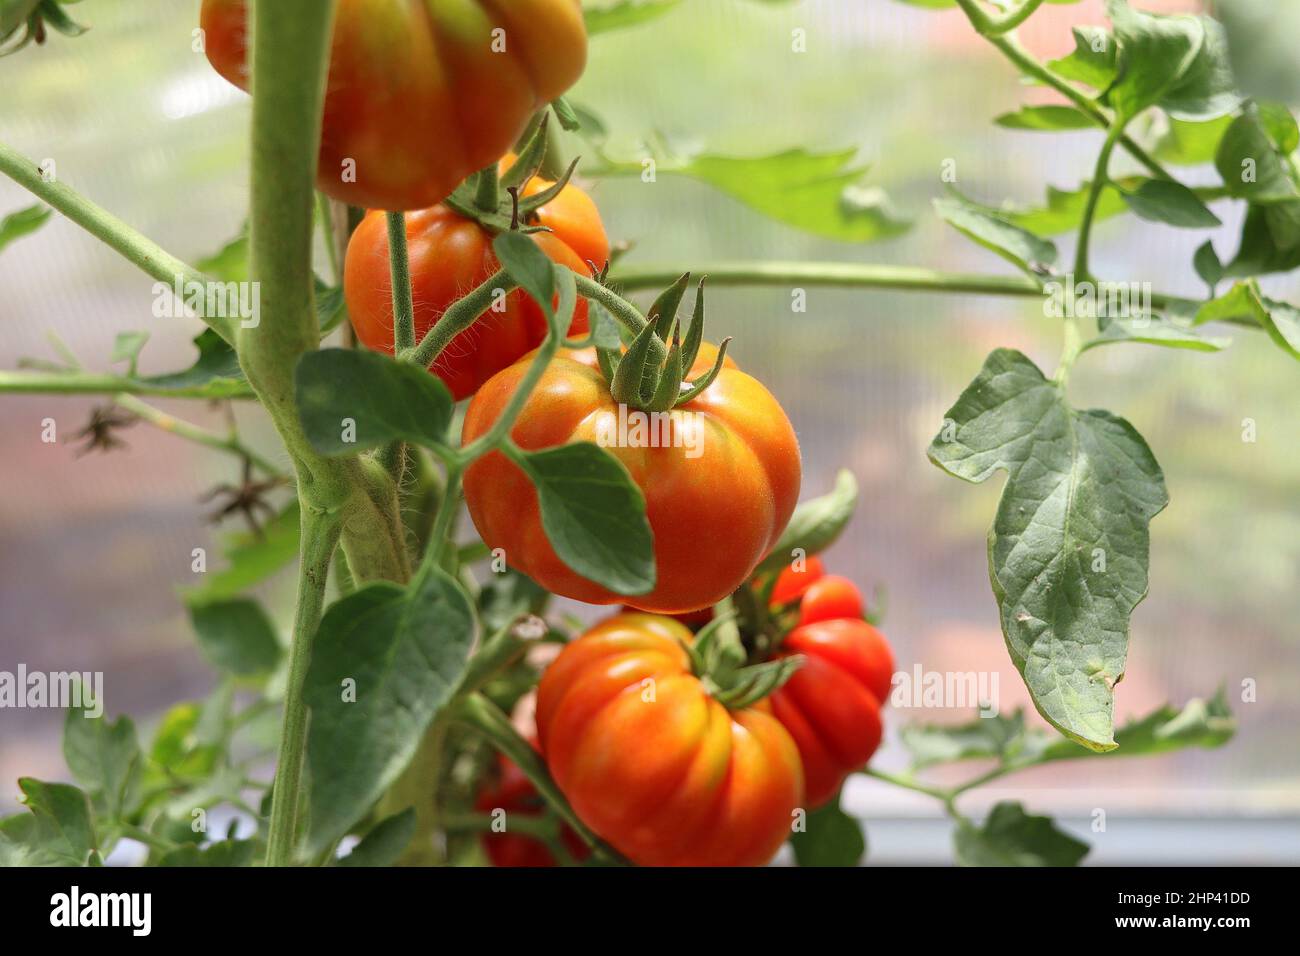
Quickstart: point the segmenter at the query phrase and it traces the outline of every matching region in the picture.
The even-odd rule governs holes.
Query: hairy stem
[[[18,370],[20,371],[0,371],[0,393],[65,394],[124,394],[179,398],[211,399],[215,397],[207,384],[180,387],[151,384],[145,381],[109,373]],[[235,398],[252,398],[254,394],[251,389],[222,397]]]
[[[164,412],[129,394],[121,393],[113,397],[114,403],[157,428],[203,446],[228,453],[246,459],[270,477],[279,477],[283,475],[282,471],[267,459],[241,442],[236,434],[224,436]]]
[[[448,307],[415,348],[405,353],[399,353],[399,357],[424,367],[431,366],[455,337],[470,327],[492,307],[498,297],[513,290],[517,285],[504,270],[498,270],[485,281]]]
[[[171,288],[179,281],[183,284],[191,282],[206,283],[210,279],[200,271],[169,253],[118,218],[57,180],[45,178],[39,165],[6,145],[0,143],[0,171],[56,210],[116,251],[151,277]],[[202,320],[228,343],[234,343],[236,323],[229,316],[204,316]]]

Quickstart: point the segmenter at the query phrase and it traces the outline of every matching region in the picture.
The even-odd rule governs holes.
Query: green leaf
[[[297,557],[299,541],[299,512],[296,498],[262,528],[262,533],[236,532],[222,536],[222,550],[228,565],[223,570],[206,572],[201,585],[183,590],[186,602],[192,604],[210,603],[234,597],[290,564]]]
[[[805,556],[816,554],[828,548],[838,537],[854,514],[858,499],[858,484],[853,474],[845,468],[837,474],[835,487],[827,494],[800,504],[795,510],[785,530],[771,552],[755,570],[755,574],[782,570],[789,565],[796,549],[802,549]]]
[[[1256,282],[1250,280],[1235,285],[1228,293],[1203,305],[1197,313],[1195,319],[1196,324],[1233,319],[1249,319],[1258,323],[1281,349],[1293,358],[1300,359],[1300,309],[1283,302],[1266,298],[1262,295]]]
[[[492,634],[503,629],[522,616],[529,614],[541,614],[551,595],[530,578],[511,567],[503,572],[493,573],[479,593],[479,616],[485,633]]]
[[[374,827],[354,848],[348,855],[336,861],[333,865],[341,867],[388,867],[395,863],[411,840],[415,833],[417,821],[414,807],[386,818]]]
[[[1212,699],[1193,698],[1179,710],[1167,704],[1147,715],[1127,723],[1115,733],[1118,749],[1108,756],[1150,756],[1193,747],[1207,749],[1217,748],[1228,742],[1235,734],[1237,724],[1228,707],[1222,687]],[[1094,755],[1068,740],[1056,740],[1045,748],[1039,759],[1044,762]]]
[[[195,362],[187,368],[177,372],[140,377],[140,381],[152,387],[172,389],[201,397],[216,399],[220,398],[251,397],[253,393],[244,376],[234,350],[211,329],[206,329],[193,340],[199,354]]]
[[[521,288],[529,294],[549,316],[552,311],[556,291],[554,266],[551,261],[541,250],[534,241],[519,233],[509,232],[498,235],[493,242],[493,250],[502,266]]]
[[[205,741],[199,731],[202,714],[201,704],[194,702],[184,702],[173,706],[167,711],[155,732],[149,753],[150,761],[170,777],[185,779],[202,778],[211,772],[220,753],[220,747]]]
[[[658,18],[678,6],[681,0],[619,0],[616,2],[597,7],[589,7],[583,10],[587,33],[593,36],[605,32],[639,25]]]
[[[1096,750],[1113,750],[1113,686],[1124,674],[1130,612],[1146,594],[1150,519],[1168,504],[1163,475],[1148,446],[1127,422],[1103,410],[1077,411],[1069,406],[1061,389],[1018,351],[999,349],[990,354],[979,374],[948,412],[943,428],[928,449],[932,462],[963,480],[980,483],[1001,468],[1008,476],[988,539],[990,576],[1009,652],[1042,715],[1065,734]]]
[[[54,212],[51,208],[40,205],[34,205],[5,216],[0,222],[0,250],[4,249],[8,244],[21,237],[35,231],[48,222]]]
[[[1158,140],[1154,150],[1155,158],[1164,163],[1174,165],[1199,165],[1213,162],[1221,139],[1233,120],[1232,115],[1225,115],[1206,121],[1193,121],[1171,118],[1168,127]]]
[[[992,867],[1077,866],[1089,851],[1088,845],[1057,828],[1049,817],[1028,815],[1019,802],[1003,801],[994,806],[984,824],[978,828],[963,820],[954,833],[957,865]]]
[[[29,777],[19,779],[18,784],[23,796],[23,802],[30,812],[7,817],[0,821],[0,866],[86,866],[97,851],[97,844],[89,801],[85,793],[76,787],[67,784],[47,783]]]
[[[150,333],[146,331],[128,331],[118,333],[115,339],[114,346],[110,356],[110,362],[125,361],[129,363],[129,375],[135,375],[138,356],[150,337]]]
[[[1294,201],[1300,196],[1286,157],[1279,151],[1267,127],[1258,115],[1244,114],[1232,122],[1224,134],[1215,157],[1215,164],[1230,194],[1258,205]]]
[[[586,441],[533,452],[522,452],[513,459],[523,469],[537,490],[543,530],[559,558],[574,571],[615,593],[629,595],[646,593],[654,587],[656,577],[652,533],[645,515],[645,498],[623,464],[603,449]]]
[[[896,216],[882,190],[861,185],[867,167],[853,165],[855,149],[815,154],[799,148],[754,159],[701,154],[678,166],[662,166],[660,172],[679,174],[709,184],[767,217],[818,236],[845,242],[865,242],[894,237],[908,230],[910,223]],[[640,174],[640,163],[631,167]]]
[[[1196,18],[1203,32],[1203,41],[1195,57],[1185,72],[1159,100],[1160,107],[1172,116],[1184,120],[1203,121],[1225,116],[1236,111],[1244,100],[1238,91],[1229,61],[1227,40],[1221,25],[1210,17],[1201,16]]]
[[[446,444],[454,403],[444,383],[425,369],[375,352],[346,349],[326,349],[302,355],[295,370],[296,401],[308,441],[320,454],[335,455],[360,452],[398,439],[433,448]]]
[[[807,814],[805,830],[792,833],[790,841],[798,865],[802,867],[853,867],[859,864],[866,850],[865,836],[860,822],[843,811],[837,799]]]
[[[918,771],[934,765],[958,762],[965,760],[995,758],[1005,761],[1024,752],[1027,742],[1034,738],[1027,736],[1023,711],[1018,710],[1009,715],[998,714],[988,717],[978,717],[966,723],[953,725],[909,724],[900,730],[900,739],[912,756],[912,771]],[[1071,744],[1078,751],[1077,745]]]
[[[370,584],[337,602],[326,611],[315,638],[304,693],[311,712],[306,761],[310,772],[310,829],[306,845],[309,856],[322,852],[359,820],[406,767],[433,717],[452,695],[464,671],[475,633],[474,609],[458,583],[438,568],[403,589],[387,582]]]
[[[1231,340],[1221,337],[1206,337],[1188,325],[1169,317],[1156,314],[1112,317],[1102,332],[1082,346],[1082,351],[1108,344],[1130,342],[1207,352],[1219,351],[1231,344]]]
[[[1206,240],[1196,251],[1193,258],[1193,265],[1197,274],[1210,287],[1211,293],[1223,277],[1224,269],[1214,248],[1213,240]]]
[[[1117,74],[1117,49],[1114,38],[1102,27],[1079,26],[1072,29],[1076,46],[1075,50],[1065,57],[1050,61],[1047,66],[1067,79],[1082,83],[1100,91],[1111,86]]]
[[[199,260],[195,267],[201,272],[223,282],[242,282],[250,279],[250,264],[248,224],[244,223],[239,234],[217,251]]]
[[[1136,190],[1121,192],[1122,198],[1138,216],[1149,221],[1160,222],[1183,228],[1212,228],[1221,224],[1217,216],[1206,207],[1192,190],[1180,183],[1162,179],[1143,179]]]
[[[1020,268],[1032,272],[1033,265],[1050,265],[1056,261],[1057,251],[1054,244],[1035,235],[1026,229],[978,205],[958,196],[933,200],[934,207],[941,217],[975,242],[1000,255]]]
[[[168,852],[156,864],[160,867],[244,867],[252,865],[257,847],[256,842],[251,840],[235,840],[231,839],[212,843],[202,847],[187,845]]]
[[[1144,109],[1157,103],[1167,94],[1177,89],[1197,59],[1205,42],[1205,28],[1199,19],[1188,15],[1156,16],[1133,10],[1126,0],[1107,0],[1106,9],[1118,44],[1117,79],[1106,91],[1106,101],[1115,110],[1121,123],[1133,118]]]
[[[1300,104],[1300,64],[1295,55],[1294,38],[1300,34],[1300,4],[1294,0],[1232,0],[1227,3],[1217,4],[1215,11],[1225,28],[1233,71],[1241,88],[1254,97]]]
[[[1089,116],[1073,106],[1059,105],[1039,105],[1037,106],[1026,106],[1015,112],[1000,115],[993,121],[999,126],[1012,129],[1042,131],[1056,131],[1090,129],[1096,129],[1097,125]]]
[[[111,723],[105,717],[90,717],[82,710],[69,708],[65,718],[62,747],[65,759],[74,778],[86,791],[94,802],[97,810],[108,820],[116,820],[135,808],[142,768],[142,758],[133,722],[126,715]]]
[[[1086,206],[1090,183],[1083,183],[1077,189],[1065,190],[1049,185],[1047,192],[1047,203],[1045,207],[1028,207],[1007,205],[1001,208],[972,204],[975,208],[1021,228],[1036,236],[1050,236],[1076,231],[1079,227]],[[1134,176],[1113,180],[1102,187],[1093,219],[1098,222],[1127,211],[1128,207],[1120,194],[1120,190],[1136,188],[1142,178]]]
[[[224,600],[190,604],[188,610],[201,650],[212,665],[218,669],[242,677],[264,676],[271,673],[280,661],[283,651],[271,621],[257,601],[246,598],[233,598]]]

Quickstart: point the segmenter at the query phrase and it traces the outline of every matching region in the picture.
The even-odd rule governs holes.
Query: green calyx
[[[691,660],[693,673],[699,678],[711,696],[731,710],[744,709],[771,694],[789,680],[805,660],[801,655],[792,655],[745,666],[746,652],[740,638],[733,611],[715,612],[714,618],[700,630],[693,642],[684,645]]]
[[[462,216],[477,222],[494,234],[509,231],[518,231],[527,234],[550,230],[536,222],[536,214],[541,207],[554,199],[567,186],[578,163],[576,157],[556,183],[530,196],[522,197],[523,190],[542,167],[547,147],[548,113],[545,113],[513,164],[505,173],[499,173],[495,164],[468,177],[444,202]]]
[[[60,0],[0,0],[0,56],[11,55],[34,41],[39,45],[46,41],[46,24],[65,36],[78,36],[86,32],[87,28],[74,21],[61,6]],[[19,30],[25,25],[26,29],[19,38]]]
[[[692,317],[683,341],[676,315],[691,276],[686,273],[656,299],[647,317],[647,322],[621,355],[619,349],[597,348],[600,366],[610,384],[611,395],[617,403],[651,412],[670,410],[690,402],[713,382],[723,366],[729,338],[720,343],[717,359],[709,371],[693,382],[685,380],[696,360],[702,342],[705,312],[704,279],[699,281]]]

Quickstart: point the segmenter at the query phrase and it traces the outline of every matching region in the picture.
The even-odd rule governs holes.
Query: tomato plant
[[[239,477],[213,490],[215,519],[242,516],[250,532],[226,542],[215,573],[195,547],[194,583],[180,599],[220,686],[204,701],[179,701],[142,743],[133,719],[68,712],[63,745],[73,784],[22,778],[24,812],[0,820],[0,865],[97,866],[134,844],[148,865],[764,865],[789,850],[802,866],[861,862],[872,795],[891,785],[938,800],[964,865],[1076,865],[1089,850],[1076,836],[1011,800],[973,818],[965,796],[981,784],[1048,763],[1221,746],[1236,732],[1225,691],[1117,722],[1116,695],[1128,663],[1129,616],[1147,593],[1152,521],[1169,503],[1164,471],[1139,430],[1115,412],[1078,406],[1070,381],[1079,363],[1137,345],[1215,353],[1226,344],[1208,325],[1265,335],[1278,362],[1300,359],[1300,310],[1265,293],[1258,277],[1300,269],[1300,128],[1275,81],[1294,57],[1263,63],[1238,15],[1163,15],[1107,0],[1107,26],[1075,27],[1073,52],[1044,63],[1013,35],[1044,3],[914,2],[911,6],[948,7],[1046,96],[997,121],[1020,132],[1096,131],[1091,173],[1040,210],[976,202],[967,186],[933,196],[936,216],[1019,273],[947,273],[937,263],[699,260],[658,265],[620,259],[647,221],[609,215],[614,247],[584,182],[623,180],[645,203],[658,176],[692,178],[772,220],[824,240],[863,243],[906,231],[846,154],[795,147],[748,159],[690,150],[670,136],[647,136],[630,158],[594,109],[563,97],[582,72],[592,36],[691,12],[686,4],[547,0],[402,4],[349,0],[203,0],[196,37],[217,73],[251,93],[248,228],[208,258],[188,263],[59,180],[55,167],[0,143],[0,171],[43,202],[0,219],[0,252],[60,214],[127,259],[179,321],[202,323],[193,364],[169,373],[140,371],[148,332],[122,331],[104,373],[85,368],[69,349],[0,374],[0,393],[100,395],[77,452],[120,450],[120,429],[142,422],[227,457]],[[883,753],[881,711],[918,651],[903,627],[881,636],[882,603],[825,567],[860,501],[852,473],[800,503],[805,466],[795,428],[776,394],[705,337],[705,282],[682,310],[692,274],[717,288],[779,286],[797,319],[787,359],[821,401],[819,357],[843,346],[794,304],[812,287],[1002,296],[1042,302],[1062,348],[1050,373],[1017,349],[995,348],[913,457],[971,484],[1006,475],[986,541],[990,607],[1033,710],[983,715],[965,723],[902,722]],[[1239,250],[1225,262],[1209,239],[1191,257],[1198,292],[1154,292],[1135,310],[1098,313],[1072,290],[1112,288],[1093,256],[1096,223],[1126,213],[1184,231],[1220,224],[1211,202],[1240,212]],[[0,0],[0,43],[12,54],[47,33],[80,34],[59,0]],[[264,607],[270,575],[294,564],[298,578],[287,642]],[[230,431],[208,430],[153,399],[223,403]],[[736,325],[738,354],[763,334],[727,291],[709,307]],[[234,402],[258,409],[280,444],[270,455],[250,445]],[[638,609],[590,626],[553,598]],[[190,825],[219,807],[237,822],[220,835]],[[518,732],[535,698],[538,748]],[[1060,233],[1073,233],[1073,263],[1058,263]],[[934,607],[942,607],[950,583],[934,575]],[[856,445],[831,450],[858,461],[875,454]],[[244,312],[244,292],[267,308]]]

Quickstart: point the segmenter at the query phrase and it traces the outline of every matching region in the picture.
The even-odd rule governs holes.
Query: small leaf
[[[298,556],[299,536],[299,512],[296,497],[263,527],[261,533],[240,531],[223,535],[221,548],[228,565],[221,570],[209,571],[199,577],[202,584],[182,591],[188,604],[203,604],[233,598],[289,565]]]
[[[133,722],[126,715],[111,723],[104,716],[90,717],[84,710],[69,708],[65,718],[62,748],[65,759],[74,778],[88,793],[101,813],[109,820],[119,819],[125,812],[134,809],[142,766],[142,758]]]
[[[1206,337],[1189,326],[1164,315],[1137,315],[1112,317],[1101,334],[1082,345],[1083,351],[1103,345],[1124,342],[1130,342],[1207,352],[1219,351],[1231,344],[1231,340],[1221,337]]]
[[[755,574],[778,571],[790,565],[795,549],[801,549],[805,556],[816,554],[826,549],[836,540],[853,515],[858,499],[858,486],[854,475],[849,470],[841,470],[837,475],[835,488],[826,495],[801,503],[795,510],[788,525],[770,554],[760,563]]]
[[[1195,324],[1234,318],[1247,318],[1256,321],[1277,345],[1293,358],[1300,359],[1300,309],[1285,303],[1263,297],[1255,280],[1237,284],[1223,296],[1204,304],[1195,316]]]
[[[134,376],[136,372],[136,364],[140,353],[150,336],[148,331],[128,331],[118,333],[115,339],[114,345],[110,358],[111,362],[125,361],[129,363],[129,375]]]
[[[990,577],[1008,649],[1040,713],[1063,733],[1096,750],[1113,750],[1113,689],[1125,672],[1130,613],[1146,594],[1150,521],[1169,502],[1161,470],[1145,441],[1127,422],[1103,410],[1078,411],[1069,406],[1061,389],[1018,351],[999,349],[990,354],[979,374],[951,408],[928,453],[935,464],[961,479],[979,484],[1000,469],[1008,475],[988,539]]]
[[[251,397],[253,393],[244,376],[234,350],[214,330],[206,329],[193,340],[199,355],[191,366],[178,372],[141,377],[140,381],[154,388],[172,389],[195,397],[220,398]]]
[[[505,232],[497,236],[493,243],[493,250],[499,262],[515,282],[531,296],[549,316],[552,312],[555,293],[555,272],[551,260],[544,254],[533,240],[517,232]]]
[[[1197,274],[1210,288],[1212,292],[1222,278],[1224,272],[1223,267],[1215,250],[1212,240],[1206,240],[1196,251],[1193,258],[1193,265]]]
[[[912,756],[912,771],[918,771],[934,765],[959,762],[964,760],[997,758],[1004,761],[1011,757],[1022,755],[1030,742],[1041,739],[1041,734],[1027,735],[1023,711],[1018,710],[1009,715],[980,716],[966,723],[952,725],[910,724],[900,730],[900,739]],[[1092,753],[1070,744],[1078,752]]]
[[[1007,220],[961,198],[944,198],[932,201],[937,213],[946,221],[975,242],[996,253],[1022,269],[1030,271],[1032,265],[1052,265],[1058,256],[1054,244]]]
[[[1083,83],[1099,91],[1107,89],[1114,82],[1117,71],[1117,46],[1114,39],[1103,27],[1079,26],[1072,28],[1076,49],[1065,57],[1051,61],[1047,64],[1053,71],[1070,80]]]
[[[645,498],[621,462],[601,448],[587,441],[533,452],[521,452],[514,460],[527,474],[537,490],[543,529],[558,557],[576,572],[617,594],[631,595],[646,593],[654,587],[656,574],[651,530],[645,515]]]
[[[1206,207],[1191,189],[1172,180],[1154,179],[1144,179],[1135,191],[1122,191],[1122,198],[1138,216],[1149,221],[1160,222],[1183,228],[1212,228],[1221,224],[1217,216]]]
[[[853,867],[859,865],[866,850],[865,836],[860,822],[842,810],[837,799],[807,814],[805,830],[792,833],[790,841],[798,865],[802,867]]]
[[[1300,197],[1300,193],[1289,167],[1287,158],[1280,153],[1267,128],[1257,115],[1245,114],[1233,121],[1221,139],[1215,158],[1215,164],[1230,194],[1257,204],[1291,202]]]
[[[282,648],[270,620],[257,602],[246,597],[189,605],[190,617],[204,655],[214,667],[237,676],[250,677],[268,674],[274,670],[282,655]]]
[[[1205,43],[1205,28],[1197,18],[1183,15],[1165,17],[1148,14],[1132,9],[1126,0],[1107,0],[1106,9],[1118,44],[1117,79],[1106,91],[1106,101],[1116,112],[1121,123],[1131,119],[1144,109],[1155,104],[1183,80]]]
[[[1091,129],[1097,129],[1095,121],[1076,107],[1061,105],[1026,106],[1015,112],[1000,115],[993,121],[999,126],[1012,129],[1042,131],[1057,131]]]
[[[82,867],[89,863],[98,846],[89,801],[85,793],[76,787],[67,784],[47,783],[28,777],[17,781],[28,812],[0,819],[0,866],[61,866]]]
[[[1128,722],[1116,731],[1117,748],[1110,756],[1150,756],[1193,747],[1211,749],[1224,745],[1236,734],[1236,722],[1228,707],[1223,688],[1210,700],[1192,698],[1180,709],[1166,705],[1141,718]],[[1095,754],[1068,740],[1057,739],[1046,747],[1040,759],[1046,761],[1078,758]]]
[[[415,833],[417,822],[414,807],[408,809],[383,820],[367,833],[348,855],[336,861],[333,865],[341,867],[388,867],[395,863],[411,840]]]
[[[1020,803],[1004,801],[994,806],[983,825],[977,828],[964,820],[958,827],[954,839],[957,865],[991,867],[1077,866],[1089,851],[1088,845],[1057,828],[1049,817],[1028,815]]]
[[[53,213],[51,208],[40,205],[34,205],[5,216],[0,222],[0,250],[4,249],[8,244],[21,237],[35,231],[49,221]]]
[[[189,845],[180,847],[167,853],[158,861],[157,866],[169,868],[180,867],[217,867],[224,868],[252,866],[258,845],[254,840],[232,840],[213,842],[203,847]]]
[[[421,367],[370,351],[343,349],[326,349],[303,354],[295,370],[296,400],[306,436],[318,453],[333,455],[359,452],[398,439],[434,448],[446,443],[454,402],[444,383]]]
[[[441,570],[434,570],[405,589],[386,582],[370,584],[335,603],[326,611],[313,642],[312,657],[305,684],[305,696],[311,712],[306,759],[310,773],[310,829],[306,845],[309,856],[322,852],[359,820],[406,767],[432,719],[451,696],[463,675],[475,634],[474,609],[458,583]]]

